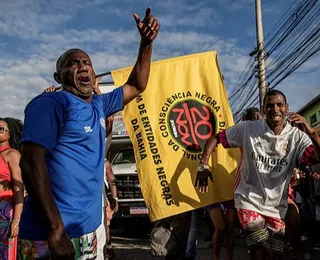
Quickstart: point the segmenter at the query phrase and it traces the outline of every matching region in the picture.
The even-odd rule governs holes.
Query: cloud
[[[162,1],[146,0],[142,1],[128,0],[117,1],[95,0],[81,2],[74,0],[49,0],[45,2],[36,0],[3,1],[0,13],[0,34],[3,41],[0,45],[0,53],[4,66],[0,67],[0,101],[2,105],[1,116],[11,116],[22,118],[25,105],[45,88],[55,83],[52,76],[55,69],[55,60],[67,49],[77,47],[85,50],[92,58],[96,72],[100,73],[123,67],[133,65],[136,60],[139,46],[139,36],[131,12],[136,12],[143,17],[145,8],[150,5],[156,13],[161,23],[161,31],[154,45],[152,60],[156,60],[217,49],[220,66],[225,79],[226,86],[229,93],[233,90],[249,59],[249,55],[254,45],[254,40],[249,44],[243,40],[248,28],[238,31],[225,26],[222,35],[217,35],[212,32],[220,28],[227,11],[231,8],[228,18],[229,22],[236,22],[239,17],[249,23],[253,19],[254,7],[252,0],[241,0],[237,1],[229,0],[205,0],[196,2],[183,0],[171,1],[166,0]],[[310,99],[308,95],[314,94],[319,78],[316,73],[308,73],[308,79],[302,74],[295,74],[279,86],[285,90],[290,89],[288,99],[297,106]],[[316,60],[311,60],[296,73],[302,73],[314,70],[320,62]],[[264,9],[267,13],[266,18],[275,19],[272,15],[274,2],[264,5]],[[306,91],[301,95],[294,94],[301,92],[301,85]],[[284,4],[278,10],[287,8]],[[294,101],[294,97],[299,97],[299,101]]]
[[[319,82],[320,82],[319,66],[320,60],[320,55],[317,55],[305,63],[297,70],[293,73],[289,77],[279,84],[277,88],[283,91],[287,95],[287,99],[291,110],[293,111],[297,111],[316,96],[316,95],[320,94]]]
[[[290,78],[289,78],[282,83],[277,89],[278,89],[284,92],[287,98],[287,103],[288,101],[290,111],[295,112],[297,111],[310,101],[316,96],[320,94],[318,82],[306,82],[299,77],[294,76]],[[287,90],[290,89],[290,91]]]
[[[0,21],[0,28],[1,34],[5,34],[11,36],[16,36],[23,39],[32,39],[36,37],[42,31],[49,30],[54,28],[58,25],[66,22],[71,19],[72,16],[70,14],[46,12],[46,11],[42,9],[39,1],[34,1],[34,3],[29,3],[33,1],[8,1],[1,3],[2,7],[0,13],[1,20]],[[44,16],[42,12],[44,12]]]
[[[23,114],[24,108],[28,102],[35,96],[43,91],[43,88],[49,86],[49,82],[44,79],[44,78],[36,76],[28,77],[21,77],[18,75],[9,75],[7,76],[0,76],[0,89],[1,93],[0,99],[0,103],[3,104],[1,116],[11,116],[19,118],[23,118]]]
[[[33,54],[31,57],[17,61],[15,60],[7,60],[8,66],[0,69],[1,75],[7,75],[0,77],[0,86],[6,95],[0,98],[0,102],[5,105],[5,115],[15,116],[21,118],[23,117],[22,111],[26,103],[33,97],[42,92],[44,88],[54,83],[52,76],[55,66],[55,59],[66,49],[62,49],[64,45],[77,45],[83,46],[96,44],[107,38],[112,38],[110,42],[101,47],[102,51],[95,51],[90,53],[97,73],[104,72],[109,70],[123,67],[133,65],[137,57],[139,38],[137,32],[131,30],[127,31],[120,31],[113,32],[109,30],[99,31],[90,29],[82,32],[75,30],[67,31],[61,34],[49,35],[41,34],[39,38],[42,42],[42,44],[31,49]],[[190,31],[191,32],[177,33],[164,31],[159,34],[159,37],[155,43],[153,59],[155,60],[192,53],[199,52],[205,48],[212,50],[217,49],[221,54],[221,60],[231,62],[232,56],[229,54],[238,50],[235,40],[225,41],[217,37]],[[238,67],[231,66],[228,73],[237,73]],[[87,37],[80,38],[84,33]],[[200,38],[202,44],[198,43]],[[242,59],[240,54],[239,61]],[[90,44],[87,39],[91,40]],[[67,35],[69,38],[67,42]]]

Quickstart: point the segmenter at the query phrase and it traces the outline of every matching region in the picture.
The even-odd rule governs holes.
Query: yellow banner
[[[233,191],[234,176],[238,159],[238,150],[232,149],[227,150],[219,146],[213,156],[212,170],[215,182],[209,184],[209,192],[205,194],[200,194],[194,186],[197,168],[206,140],[212,135],[232,125],[233,120],[221,74],[218,64],[216,51],[197,54],[163,60],[152,63],[148,87],[141,95],[125,107],[123,114],[124,121],[133,145],[142,192],[152,221],[156,220],[225,200],[232,199]],[[131,67],[112,71],[112,76],[116,86],[120,86],[125,83],[132,69]]]

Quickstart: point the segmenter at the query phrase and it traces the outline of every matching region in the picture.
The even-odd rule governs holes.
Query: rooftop
[[[318,101],[320,101],[320,94],[319,94],[314,98],[301,108],[296,112],[299,114],[303,112],[312,105]]]

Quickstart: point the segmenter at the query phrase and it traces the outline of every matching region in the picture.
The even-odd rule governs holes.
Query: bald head
[[[89,55],[85,52],[83,50],[76,48],[72,48],[74,49],[70,49],[66,51],[60,56],[56,62],[56,72],[59,73],[60,73],[62,69],[62,65],[65,63],[66,59],[68,56],[70,54],[74,52],[81,52],[85,53],[89,58]]]

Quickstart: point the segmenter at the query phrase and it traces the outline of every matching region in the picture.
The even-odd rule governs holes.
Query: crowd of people
[[[24,124],[19,120],[11,118],[0,118],[0,259],[111,259],[113,254],[110,237],[110,221],[113,213],[118,210],[116,183],[110,163],[105,158],[106,144],[112,128],[112,116],[146,89],[149,76],[153,41],[159,32],[160,24],[147,7],[144,20],[133,14],[141,39],[137,61],[125,84],[106,95],[100,92],[91,59],[87,53],[79,49],[66,50],[57,60],[54,77],[60,88],[48,88],[26,106]],[[213,259],[220,259],[220,249],[225,240],[225,260],[233,259],[234,235],[233,230],[237,221],[241,224],[251,259],[282,259],[286,241],[294,250],[298,250],[302,238],[313,237],[314,248],[320,250],[319,235],[314,232],[314,225],[309,221],[302,225],[301,219],[311,219],[320,221],[320,171],[319,167],[320,151],[320,139],[316,132],[303,117],[295,113],[290,113],[285,94],[277,90],[269,90],[263,101],[263,112],[253,107],[247,110],[241,122],[209,138],[206,143],[196,174],[196,186],[200,193],[208,192],[208,180],[213,181],[213,173],[208,161],[218,145],[228,148],[239,148],[241,152],[238,174],[235,179],[234,199],[210,205],[206,208],[215,230],[213,234]],[[189,224],[183,227],[184,235],[188,226],[189,237],[185,236],[178,257],[171,256],[166,259],[196,259],[195,213],[191,212],[182,216]],[[177,221],[180,226],[184,223]]]
[[[11,127],[12,120],[5,118],[0,120],[0,148],[1,162],[0,166],[1,186],[1,231],[0,259],[105,259],[104,253],[108,253],[109,238],[108,225],[111,217],[109,213],[117,209],[117,200],[114,188],[114,178],[110,172],[110,165],[105,159],[106,119],[118,111],[145,90],[149,76],[153,42],[160,28],[159,22],[151,13],[151,8],[147,8],[143,21],[137,14],[133,14],[141,39],[137,61],[126,83],[121,87],[109,93],[100,95],[95,89],[96,81],[94,69],[89,55],[80,49],[69,49],[57,59],[54,78],[61,87],[61,91],[46,91],[30,101],[26,108],[23,129],[20,121],[20,130]],[[105,192],[103,174],[105,168],[110,192]],[[24,198],[24,186],[29,194]],[[108,200],[103,200],[104,191]]]
[[[207,192],[209,179],[214,180],[213,176],[214,172],[208,164],[209,160],[217,145],[221,143],[225,148],[234,147],[240,148],[241,158],[234,185],[234,199],[220,202],[207,206],[206,209],[213,225],[212,240],[214,260],[220,259],[220,253],[223,243],[225,255],[223,259],[235,259],[233,255],[234,247],[234,228],[239,225],[241,235],[245,237],[248,248],[248,259],[283,259],[285,247],[288,251],[292,251],[293,259],[310,259],[309,249],[310,245],[314,251],[320,251],[320,199],[320,184],[319,137],[315,129],[311,128],[303,117],[295,113],[289,113],[288,106],[284,93],[277,90],[269,90],[266,95],[264,101],[264,110],[265,118],[258,108],[249,108],[243,114],[242,122],[209,138],[206,144],[197,172],[196,182],[199,192]],[[169,259],[196,259],[196,251],[193,252],[192,257],[187,256],[188,251]],[[196,243],[190,234],[197,233],[190,229],[189,240],[180,240],[187,245],[187,249],[192,247],[190,243]],[[182,237],[177,227],[175,237]],[[180,223],[186,224],[181,217]],[[304,246],[306,240],[309,247]],[[192,218],[191,226],[195,220]]]

